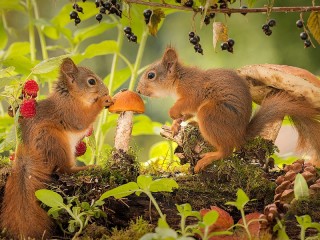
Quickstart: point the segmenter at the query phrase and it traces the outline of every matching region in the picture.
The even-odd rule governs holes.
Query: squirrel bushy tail
[[[17,156],[15,160],[16,165],[13,168],[10,176],[7,181],[1,212],[1,217],[0,221],[2,229],[5,230],[7,235],[15,239],[26,239],[29,237],[37,239],[45,239],[50,236],[49,230],[52,223],[46,211],[41,208],[35,196],[35,191],[42,188],[45,188],[45,183],[49,181],[50,177],[42,172],[42,169],[37,168],[34,164],[29,163],[35,160],[30,158],[33,156],[21,157]]]
[[[247,131],[246,138],[250,139],[258,135],[268,123],[271,123],[283,119],[284,116],[288,116],[293,123],[299,135],[298,144],[298,149],[301,150],[303,149],[308,151],[311,150],[315,153],[316,160],[320,158],[320,120],[320,109],[315,108],[304,100],[300,100],[292,97],[284,92],[279,92],[279,93],[269,96],[262,102],[260,108],[252,118],[248,126]]]

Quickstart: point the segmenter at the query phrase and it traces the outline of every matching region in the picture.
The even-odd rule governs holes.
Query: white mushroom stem
[[[133,124],[133,111],[126,111],[120,113],[117,123],[117,126],[115,136],[115,144],[114,146],[116,150],[123,150],[124,152],[128,152],[129,146],[132,130]]]
[[[260,134],[261,137],[265,139],[270,140],[274,142],[276,142],[275,141],[277,137],[279,132],[282,125],[283,119],[270,123],[269,122]]]

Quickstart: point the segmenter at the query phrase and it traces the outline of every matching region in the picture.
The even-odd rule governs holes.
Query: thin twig
[[[163,8],[174,9],[182,11],[188,11],[201,12],[202,9],[191,8],[183,6],[169,4],[163,3],[151,2],[147,2],[139,0],[125,0],[127,4],[132,4],[130,3],[154,7]],[[261,8],[237,8],[215,9],[208,9],[207,13],[261,13],[268,12],[268,7],[265,7]],[[320,11],[320,6],[297,6],[295,7],[272,7],[272,12],[286,12],[284,13],[293,12],[301,12]]]

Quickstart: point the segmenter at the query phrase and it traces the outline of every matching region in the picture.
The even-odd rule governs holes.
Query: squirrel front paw
[[[177,119],[173,120],[171,128],[172,136],[173,136],[177,135],[180,129],[181,129],[181,125],[180,125],[182,121],[182,118]]]
[[[107,95],[103,95],[105,96],[102,96],[100,100],[103,106],[106,108],[110,107],[113,103],[113,101],[111,97],[112,96]]]

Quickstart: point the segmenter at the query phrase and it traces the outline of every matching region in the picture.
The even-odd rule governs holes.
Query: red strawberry
[[[10,154],[9,158],[11,161],[15,160],[15,153],[11,153],[13,154]]]
[[[31,118],[35,116],[36,112],[36,100],[34,99],[25,99],[22,103],[20,107],[20,113],[22,117],[27,118]]]
[[[86,151],[87,147],[86,148],[86,143],[82,141],[81,141],[77,144],[76,149],[75,155],[78,156],[76,157],[84,155]]]
[[[23,91],[23,95],[31,96],[32,98],[36,98],[37,96],[37,92],[39,91],[39,87],[36,81],[31,79],[31,80],[26,81],[23,88],[22,93]]]

